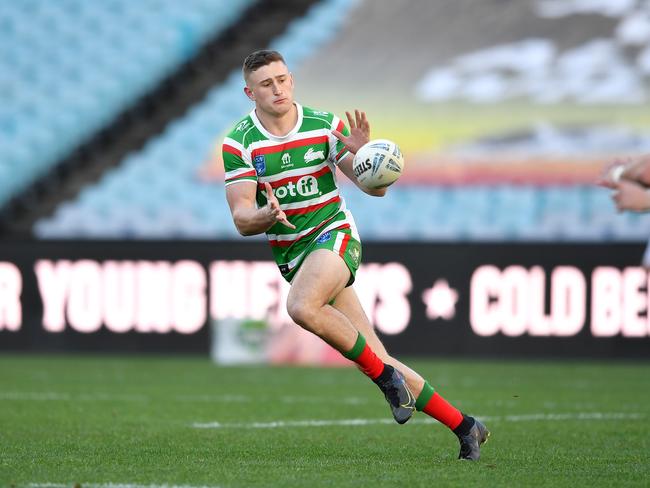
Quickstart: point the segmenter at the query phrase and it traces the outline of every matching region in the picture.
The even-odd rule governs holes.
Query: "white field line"
[[[220,488],[217,486],[205,486],[183,485],[141,485],[130,483],[80,483],[85,488]],[[71,488],[78,483],[31,483],[27,485],[30,488]]]
[[[187,485],[149,484],[149,485],[125,483],[83,483],[80,485],[86,488],[220,488],[217,486],[199,486]],[[30,488],[73,488],[77,483],[70,483],[66,484],[60,483],[31,483],[27,485]]]
[[[235,423],[208,422],[204,423],[194,422],[190,427],[201,429],[262,429],[306,427],[351,426],[386,425],[395,424],[394,420],[387,418],[381,419],[353,419],[331,420],[309,420]],[[623,420],[644,418],[644,414],[634,413],[617,413],[585,412],[583,413],[571,413],[553,414],[539,413],[519,415],[491,416],[481,416],[480,419],[486,422],[519,422],[542,421],[587,420]],[[438,422],[430,418],[412,419],[409,424],[430,424]]]
[[[144,402],[153,400],[153,398],[140,394],[130,395],[99,392],[78,394],[46,391],[39,392],[17,391],[0,392],[0,400],[29,401],[111,401]],[[216,395],[206,394],[204,395],[177,395],[168,399],[190,403],[246,403],[259,402],[262,398],[243,395]],[[330,397],[293,396],[276,399],[269,398],[268,401],[279,401],[286,404],[297,404],[301,403],[316,404],[330,403],[356,405],[368,403],[369,399],[358,397],[347,397],[343,399],[337,399]]]
[[[150,399],[144,395],[135,395],[115,394],[98,392],[96,393],[84,393],[76,394],[57,392],[18,392],[6,391],[0,393],[0,400],[35,401],[126,401],[145,402]]]

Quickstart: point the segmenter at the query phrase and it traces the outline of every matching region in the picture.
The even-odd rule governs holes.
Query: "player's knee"
[[[313,324],[313,318],[315,315],[313,308],[304,302],[295,300],[287,300],[287,311],[292,320],[299,325],[306,328],[310,328]]]

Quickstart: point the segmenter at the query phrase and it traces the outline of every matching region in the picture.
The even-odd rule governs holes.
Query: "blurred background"
[[[395,354],[431,355],[643,357],[649,356],[648,275],[642,257],[650,231],[650,215],[616,212],[608,191],[594,184],[606,162],[650,153],[650,0],[229,0],[56,0],[0,0],[0,350],[28,351],[192,352],[211,355],[219,362],[261,362],[336,363],[339,357],[292,325],[283,306],[287,291],[262,236],[243,239],[234,228],[225,198],[220,150],[221,138],[252,106],[242,91],[241,60],[254,49],[273,48],[283,53],[296,81],[296,100],[305,105],[339,114],[359,107],[367,112],[374,138],[388,138],[398,142],[406,158],[406,171],[383,200],[366,196],[346,181],[342,192],[357,221],[364,244],[364,263],[355,287],[372,322]]]

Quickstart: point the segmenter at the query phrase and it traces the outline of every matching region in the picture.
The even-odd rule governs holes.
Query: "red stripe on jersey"
[[[340,196],[336,196],[324,202],[301,208],[291,209],[284,210],[286,216],[293,215],[298,215],[308,213],[319,209],[329,204],[340,201]]]
[[[347,248],[348,242],[350,238],[350,236],[349,234],[345,234],[344,238],[339,251],[339,254],[342,258],[344,255],[345,251]]]
[[[347,148],[345,147],[337,154],[335,159],[338,161],[338,159],[342,156],[345,151],[347,151]]]
[[[270,183],[271,187],[274,188],[288,184],[290,181],[295,183],[302,178],[307,176],[311,176],[317,178],[323,175],[332,172],[328,165],[319,170],[310,174],[300,175],[284,178]],[[261,189],[264,189],[264,183],[258,183],[258,187]]]
[[[342,132],[345,127],[345,126],[342,120],[339,120],[339,122],[336,128],[336,129],[338,132]]]
[[[246,172],[230,178],[225,179],[226,182],[234,181],[241,178],[247,177],[256,176],[257,174],[255,170],[251,170],[251,171]]]
[[[241,151],[232,146],[229,145],[224,143],[222,146],[223,153],[224,152],[230,153],[239,157],[243,159]]]
[[[286,150],[309,145],[317,144],[326,143],[328,140],[327,136],[320,136],[316,137],[301,139],[279,144],[272,146],[257,148],[252,151],[252,156],[254,159],[255,156],[280,152]]]
[[[301,237],[295,240],[287,241],[269,240],[269,244],[273,247],[288,247],[300,240],[306,237],[310,236],[324,226],[324,225],[330,221],[325,221],[308,233]],[[332,231],[337,230],[343,229],[350,228],[350,224],[344,224],[340,226],[332,230]]]

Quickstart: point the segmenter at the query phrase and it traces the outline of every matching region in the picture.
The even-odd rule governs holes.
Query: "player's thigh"
[[[322,306],[328,303],[344,289],[350,277],[350,271],[342,258],[333,252],[325,249],[316,249],[306,257],[292,281],[287,303],[289,308],[297,304],[307,304],[315,306]]]
[[[365,338],[371,349],[383,360],[387,360],[389,356],[383,344],[382,344],[362,307],[354,288],[351,286],[342,290],[336,297],[333,306],[347,317],[354,326]]]

